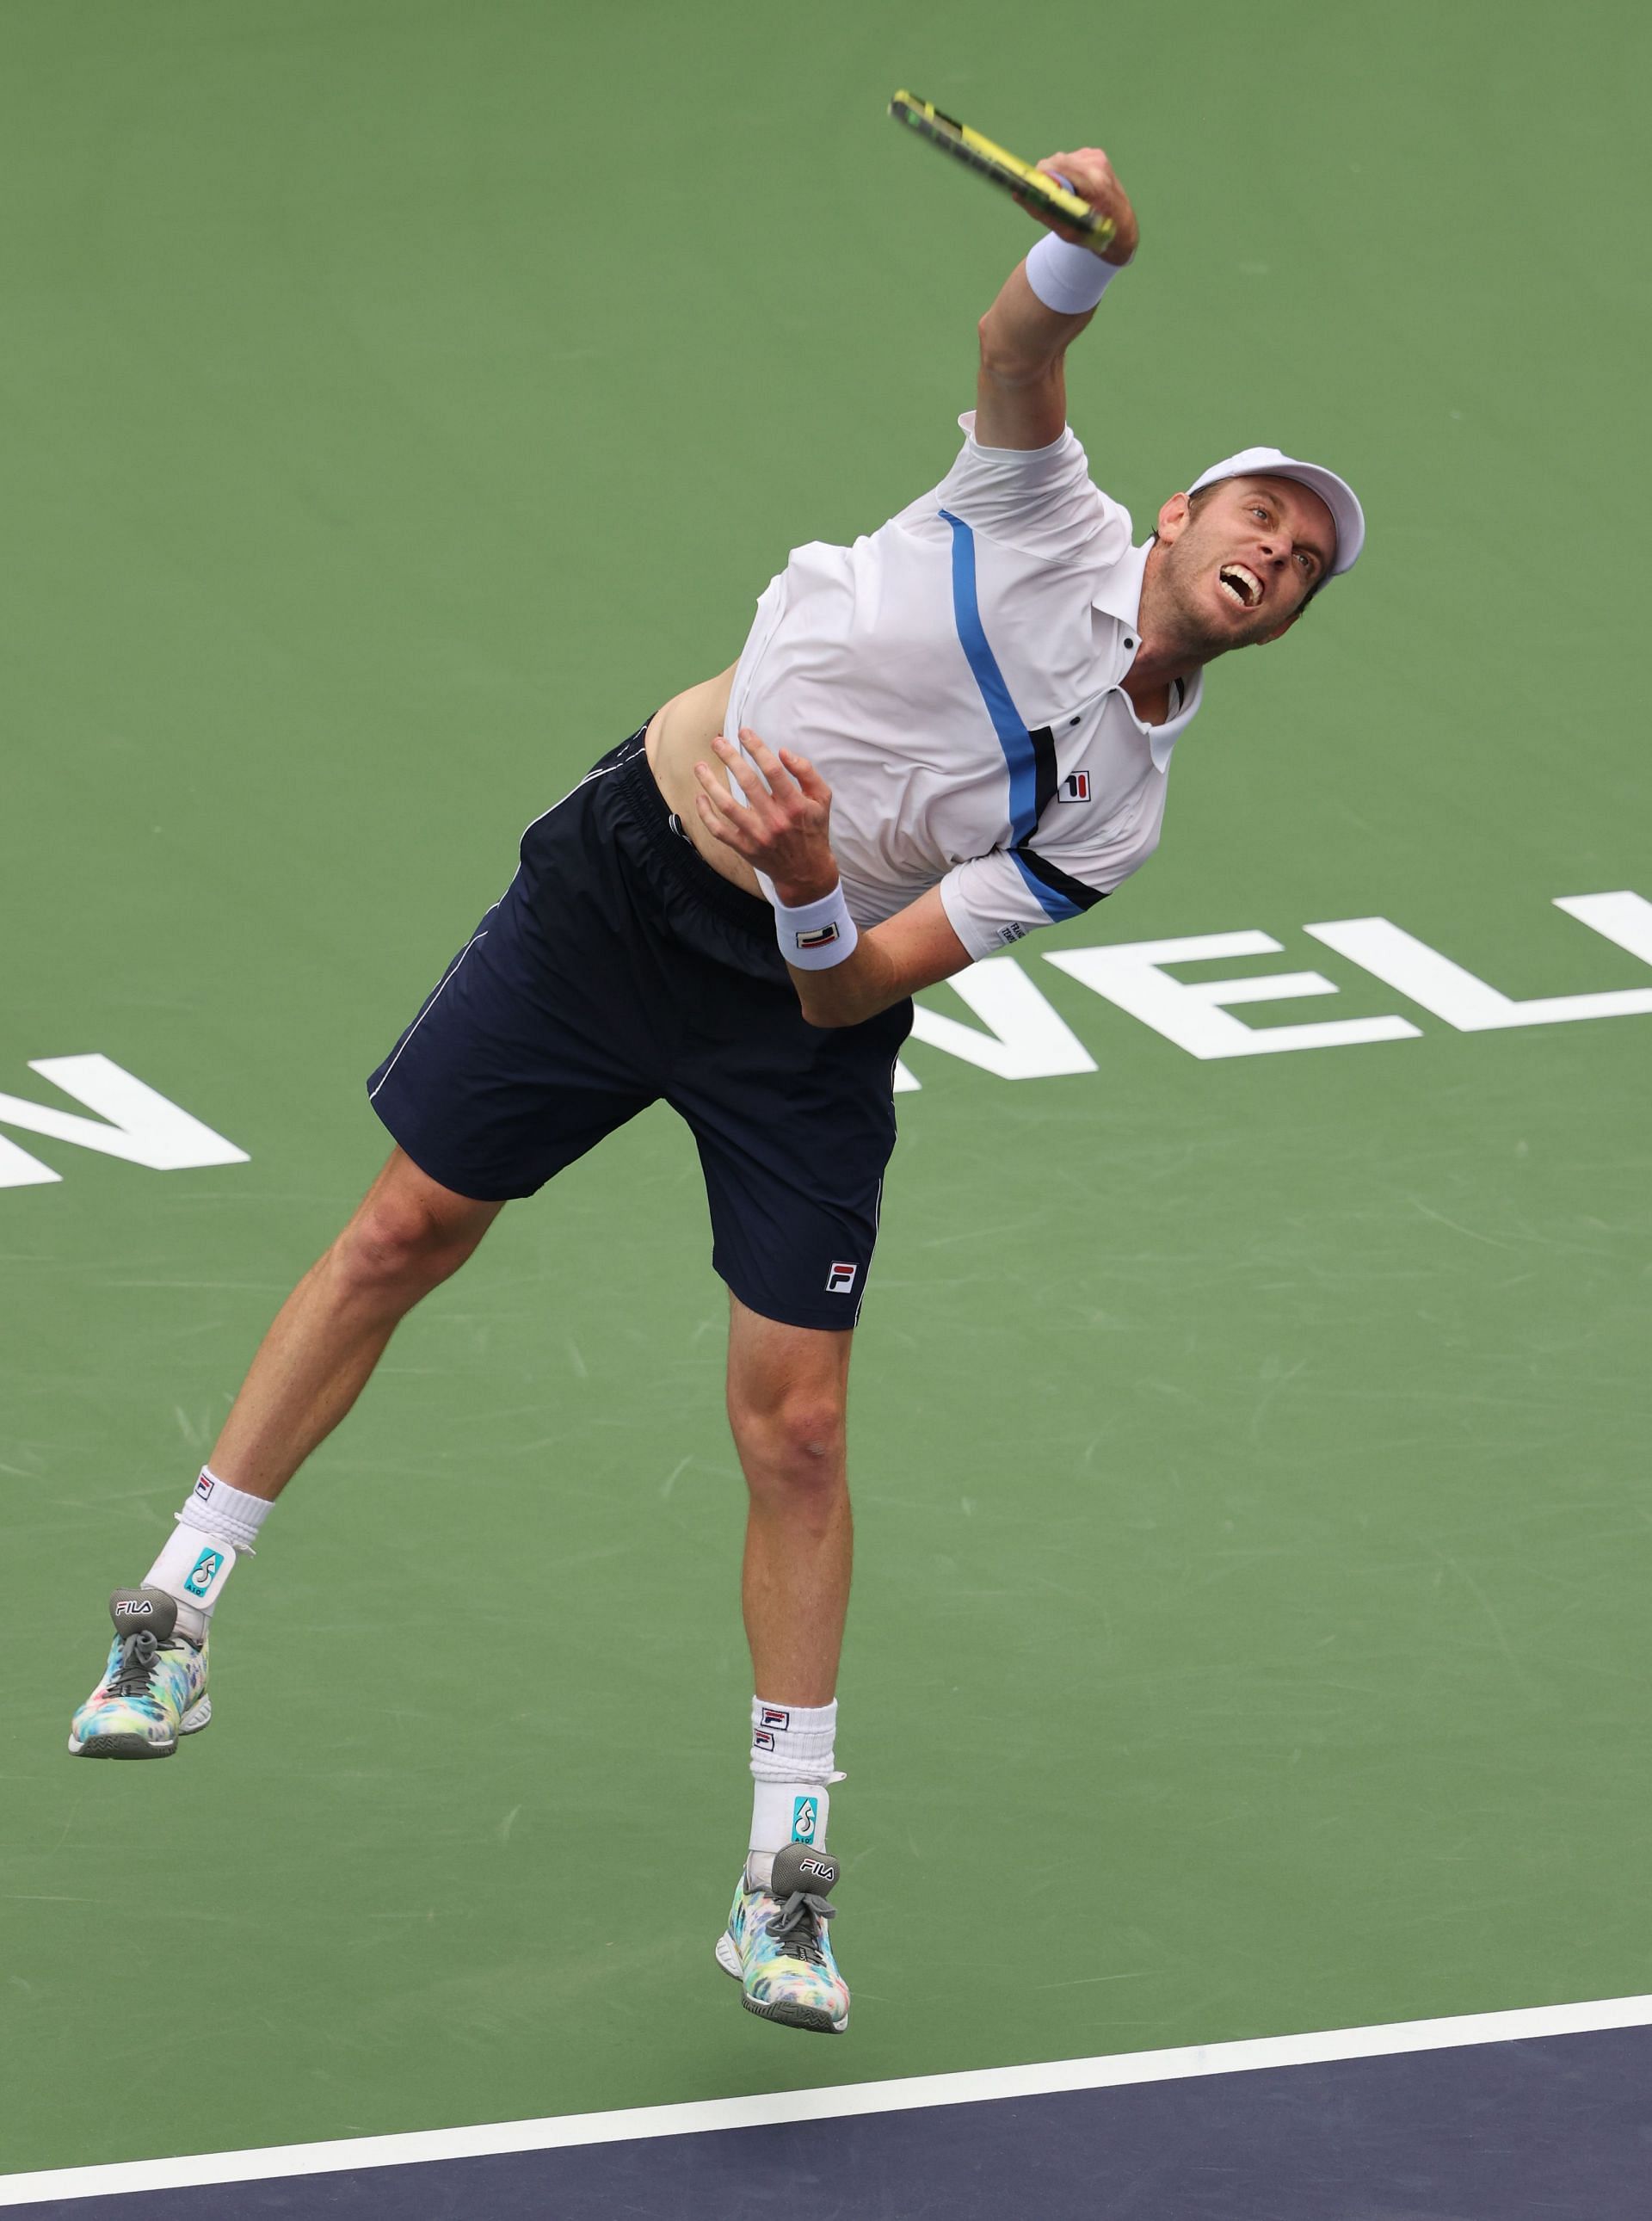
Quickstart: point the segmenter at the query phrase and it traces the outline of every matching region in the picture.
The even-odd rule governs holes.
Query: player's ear
[[[1161,507],[1157,520],[1158,536],[1161,542],[1173,543],[1185,527],[1191,514],[1191,504],[1186,492],[1178,492],[1170,497]]]

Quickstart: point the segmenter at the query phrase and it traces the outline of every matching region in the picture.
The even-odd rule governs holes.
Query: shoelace
[[[160,1646],[152,1630],[141,1629],[121,1639],[120,1666],[107,1685],[108,1695],[130,1698],[146,1696],[149,1693],[149,1681]]]
[[[800,1892],[792,1893],[770,1917],[767,1924],[770,1934],[785,1948],[786,1955],[817,1967],[824,1965],[821,1945],[826,1924],[839,1910],[823,1896]]]

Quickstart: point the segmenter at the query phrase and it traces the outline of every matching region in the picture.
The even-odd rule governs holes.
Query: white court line
[[[1652,2025],[1652,1996],[1636,1996],[1161,2050],[591,2113],[0,2176],[0,2208],[33,2202],[248,2181],[865,2115],[1536,2038]]]

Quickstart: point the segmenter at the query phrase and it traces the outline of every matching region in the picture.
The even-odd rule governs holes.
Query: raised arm
[[[1093,306],[1072,314],[1046,304],[1029,281],[1025,260],[1011,274],[979,326],[980,352],[974,437],[985,447],[1033,450],[1059,440],[1067,422],[1064,362],[1067,348],[1090,322]],[[1062,180],[1093,207],[1112,217],[1117,229],[1101,260],[1117,268],[1128,263],[1135,253],[1139,231],[1133,209],[1105,154],[1098,148],[1048,156],[1037,168]],[[1076,286],[1058,269],[1042,284],[1044,291],[1082,294],[1084,265],[1074,264]],[[1059,225],[1045,225],[1078,254],[1087,253],[1083,235]]]

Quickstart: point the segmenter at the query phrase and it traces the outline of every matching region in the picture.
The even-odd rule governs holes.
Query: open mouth
[[[1259,606],[1263,597],[1264,591],[1263,584],[1254,572],[1242,564],[1230,563],[1222,566],[1218,574],[1220,586],[1226,595],[1239,606],[1248,610]]]

